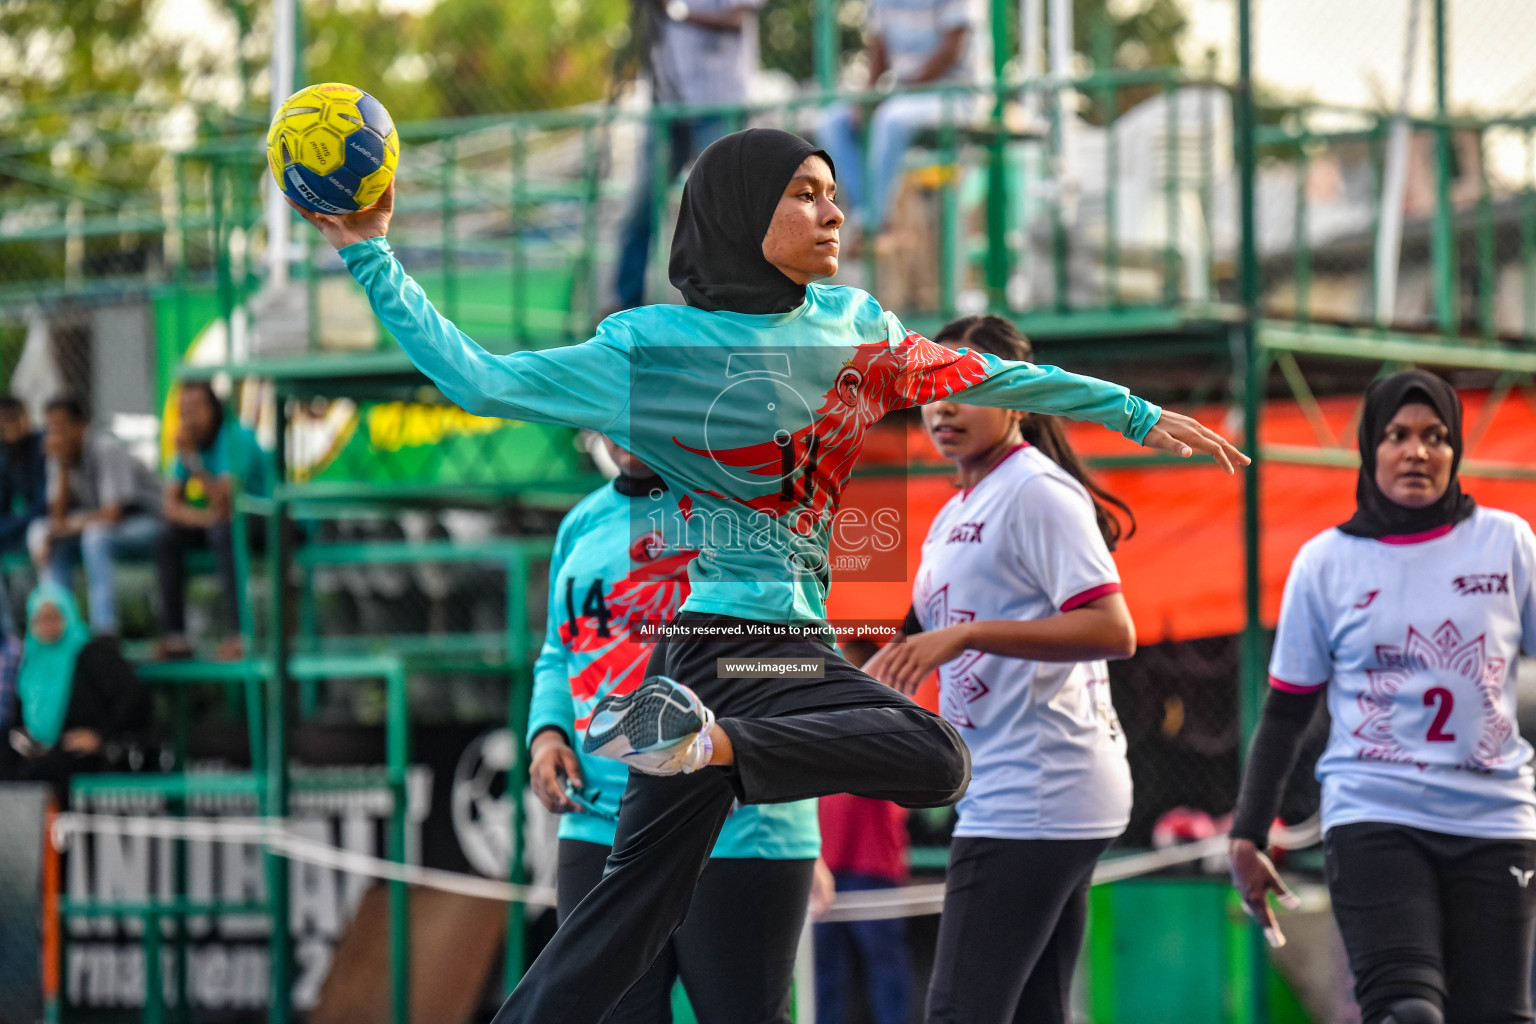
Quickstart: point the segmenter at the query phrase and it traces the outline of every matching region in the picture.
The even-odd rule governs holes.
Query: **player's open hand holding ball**
[[[386,234],[393,208],[394,178],[400,154],[399,135],[387,110],[377,99],[360,89],[343,83],[322,83],[299,90],[281,105],[267,133],[267,157],[274,179],[290,204],[337,248]]]
[[[289,197],[288,202],[307,221],[316,227],[337,250],[366,239],[385,236],[392,217],[396,184],[391,181],[378,201],[367,209],[347,214],[323,214],[308,210]]]

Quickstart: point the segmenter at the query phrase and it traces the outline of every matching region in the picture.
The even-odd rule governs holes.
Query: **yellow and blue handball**
[[[396,171],[399,153],[399,135],[388,112],[377,99],[355,87],[338,82],[308,86],[287,99],[275,115],[267,137],[267,153],[272,173],[283,193],[305,208],[320,213],[343,215],[372,206],[382,195]]]

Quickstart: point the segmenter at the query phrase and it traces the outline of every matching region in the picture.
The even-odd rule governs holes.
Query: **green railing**
[[[290,718],[284,682],[290,678],[305,682],[334,677],[375,677],[386,683],[386,763],[375,783],[389,792],[388,858],[405,864],[410,715],[404,663],[398,657],[311,655],[286,658],[280,666],[266,659],[214,663],[180,662],[141,666],[139,674],[147,684],[176,686],[178,707],[183,705],[186,686],[224,683],[243,687],[247,696],[247,723],[251,741],[252,771],[187,772],[184,728],[178,730],[175,746],[177,772],[155,775],[84,775],[71,780],[73,801],[130,796],[156,800],[172,815],[185,815],[190,797],[247,798],[261,816],[282,820],[287,814],[290,794],[294,789],[357,788],[364,782],[351,772],[337,782],[322,775],[296,780],[286,753]],[[280,853],[264,850],[267,895],[263,902],[190,901],[187,892],[187,842],[173,840],[172,892],[133,902],[61,899],[61,918],[100,916],[135,917],[141,920],[145,978],[144,1023],[161,1024],[167,1018],[161,975],[162,920],[172,921],[176,961],[176,1006],[183,1015],[187,1009],[187,918],[196,915],[254,911],[268,915],[273,1022],[286,1020],[291,939],[288,927],[288,865]],[[390,1017],[392,1024],[409,1024],[409,906],[407,884],[391,879],[388,886]],[[58,1022],[62,1010],[56,993],[47,1008],[48,1020]]]
[[[1229,134],[1225,87],[1168,69],[1097,74],[1065,83],[928,87],[897,92],[940,96],[943,116],[907,155],[910,208],[896,254],[883,256],[867,245],[863,261],[845,264],[840,280],[864,285],[901,313],[926,323],[981,306],[1022,316],[1048,332],[1159,329],[1186,319],[1231,317],[1220,297],[1212,229],[1219,142]],[[772,105],[660,107],[641,112],[606,107],[403,125],[400,191],[391,242],[445,313],[490,347],[537,346],[585,337],[601,314],[614,260],[612,236],[628,199],[626,183],[613,181],[608,170],[648,131],[664,135],[675,122],[721,117],[730,127],[774,123],[813,137],[825,99],[811,94]],[[232,140],[195,149],[179,157],[187,188],[181,206],[184,223],[207,226],[217,266],[178,267],[178,280],[216,288],[231,311],[257,287],[259,209],[238,201],[261,194],[247,180],[266,174],[256,140]],[[647,299],[664,302],[666,256],[679,184],[664,173],[665,147],[654,147],[651,203],[655,223]],[[312,299],[307,346],[324,349],[325,302],[320,285],[340,268],[302,224],[295,235],[310,248],[297,269]],[[1067,123],[1062,110],[1068,92],[1091,97],[1096,124]],[[1114,159],[1073,164],[1074,140],[1091,134]],[[1140,150],[1164,154],[1139,185]],[[844,93],[836,102],[874,102],[893,93]],[[1127,124],[1134,130],[1135,151],[1119,136]],[[1110,317],[1070,325],[1066,317]],[[1128,180],[1140,203],[1121,195]],[[1146,124],[1158,103],[1163,117]],[[1042,114],[1021,122],[1026,108]]]
[[[1161,332],[1234,319],[1237,289],[1230,85],[1174,69],[1104,71],[1074,79],[900,90],[941,96],[944,115],[907,155],[907,200],[895,252],[846,261],[839,280],[861,285],[920,326],[981,308],[1011,314],[1037,336]],[[1323,105],[1266,108],[1255,175],[1263,299],[1273,316],[1481,336],[1536,338],[1536,116],[1412,118],[1411,170],[1433,186],[1405,216],[1403,275],[1431,274],[1429,301],[1378,324],[1375,245],[1390,113]],[[826,102],[875,102],[893,93],[806,94],[774,105],[625,108],[607,106],[402,124],[401,190],[392,242],[444,312],[493,348],[537,346],[583,338],[604,311],[614,262],[613,234],[629,197],[627,179],[613,172],[640,158],[643,132],[665,133],[675,121],[718,116],[730,125],[777,124],[813,136]],[[97,238],[159,248],[164,265],[137,275],[26,277],[0,259],[0,304],[154,287],[178,296],[214,293],[225,317],[245,306],[265,282],[262,198],[268,186],[262,139],[242,132],[204,141],[174,156],[167,194],[143,197],[53,180],[54,204],[35,199],[0,232],[0,246],[69,247]],[[293,269],[307,296],[305,329],[286,346],[306,350],[332,347],[331,328],[358,305],[320,238],[295,219],[293,237],[305,252]],[[679,185],[664,174],[665,147],[656,147],[651,203],[656,224],[647,299],[666,301],[665,258]],[[0,166],[50,182],[24,158],[49,139],[0,151]],[[1523,175],[1496,177],[1480,154],[1503,157],[1523,146]],[[1438,159],[1442,136],[1460,159]],[[182,342],[200,326],[182,316]]]
[[[1399,279],[1428,280],[1420,296],[1399,297],[1392,310],[1377,311],[1382,266],[1378,250],[1392,114],[1312,104],[1277,110],[1279,121],[1255,132],[1262,160],[1260,175],[1278,187],[1289,170],[1294,197],[1288,209],[1260,206],[1260,234],[1269,242],[1288,223],[1290,243],[1260,251],[1266,313],[1306,323],[1316,320],[1461,336],[1471,343],[1502,340],[1536,344],[1536,115],[1476,119],[1408,117],[1407,174],[1433,186],[1430,197],[1409,192],[1402,220]],[[1344,209],[1320,210],[1314,192],[1361,186],[1363,193]],[[1506,167],[1518,161],[1520,172],[1497,180],[1489,165],[1500,156]],[[1445,136],[1459,159],[1444,165],[1435,157],[1441,136]],[[1313,287],[1321,277],[1332,281],[1331,295],[1320,298]]]

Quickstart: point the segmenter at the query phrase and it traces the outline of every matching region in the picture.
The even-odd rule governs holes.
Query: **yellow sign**
[[[455,406],[391,402],[374,406],[367,411],[367,423],[370,446],[375,450],[393,452],[403,448],[436,445],[448,437],[489,434],[509,424],[500,418],[474,416]]]

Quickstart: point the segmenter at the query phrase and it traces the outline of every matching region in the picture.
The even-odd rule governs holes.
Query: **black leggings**
[[[186,527],[166,520],[162,521],[157,542],[156,559],[165,632],[178,635],[185,631],[187,576],[185,562],[186,554],[193,550],[209,549],[213,552],[219,575],[225,628],[233,635],[239,632],[238,581],[236,577],[231,526],[229,522],[217,522],[205,528]]]
[[[1533,1021],[1530,986],[1536,931],[1536,841],[1467,838],[1385,823],[1355,823],[1330,828],[1325,839],[1326,872],[1334,911],[1348,954],[1364,1024],[1376,1024],[1396,1001],[1418,997],[1443,1009],[1447,1024],[1519,1024]]]
[[[568,918],[496,1015],[495,1024],[600,1024],[654,962],[684,918],[715,841],[736,798],[747,804],[785,802],[844,792],[915,806],[943,806],[959,798],[969,780],[969,756],[962,739],[950,724],[851,666],[826,646],[812,640],[715,642],[689,641],[657,644],[646,674],[664,674],[692,688],[715,712],[735,751],[734,768],[707,768],[686,776],[656,777],[632,772],[621,805],[615,844],[604,877]],[[824,658],[824,679],[717,679],[716,656]],[[683,614],[677,619],[684,623],[725,622],[724,617]]]
[[[672,1024],[671,995],[674,982],[680,978],[699,1024],[733,1024],[756,1021],[788,1021],[796,950],[810,889],[815,860],[711,859],[701,875],[685,920],[650,969],[625,995],[606,1024]],[[560,840],[557,879],[557,915],[562,923],[601,879],[610,847],[588,842]]]
[[[1085,930],[1088,895],[1093,869],[1111,839],[1055,840],[1020,840],[989,838],[957,838],[952,841],[945,896],[927,1002],[927,1024],[1066,1024],[1070,1019],[1070,989]]]

